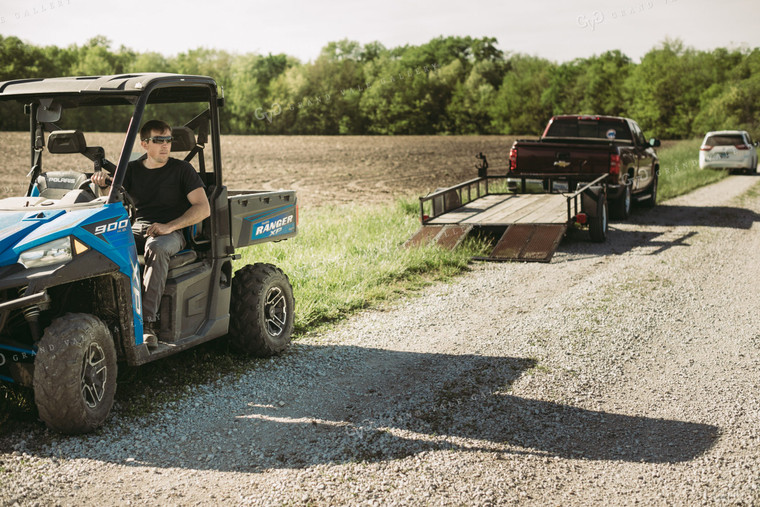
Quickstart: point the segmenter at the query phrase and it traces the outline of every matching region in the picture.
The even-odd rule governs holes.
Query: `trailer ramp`
[[[553,256],[567,230],[567,224],[514,224],[507,227],[507,228],[488,257],[479,257],[478,260],[501,261],[520,261],[549,262]]]
[[[406,248],[417,247],[433,243],[450,250],[456,249],[467,236],[473,228],[471,225],[463,225],[449,224],[447,225],[423,225],[404,245]]]

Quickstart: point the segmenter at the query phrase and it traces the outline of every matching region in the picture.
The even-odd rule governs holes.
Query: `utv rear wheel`
[[[236,272],[232,282],[232,289],[230,315],[230,339],[233,346],[242,352],[261,357],[266,357],[282,352],[290,344],[294,321],[294,300],[291,285],[286,275],[278,268],[270,264],[258,263],[246,266]]]
[[[117,374],[117,356],[111,335],[106,325],[96,317],[88,314],[67,314],[55,320],[47,327],[39,344],[35,362],[33,387],[35,400],[41,418],[49,428],[64,433],[73,434],[89,432],[103,424],[113,406]]]

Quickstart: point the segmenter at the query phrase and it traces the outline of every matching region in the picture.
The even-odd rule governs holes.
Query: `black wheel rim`
[[[105,391],[107,379],[107,369],[105,353],[102,347],[96,343],[91,343],[88,348],[83,358],[81,381],[81,390],[83,399],[87,406],[91,408],[95,408],[102,401]]]
[[[264,306],[265,318],[268,333],[275,338],[284,332],[288,315],[288,311],[287,302],[283,290],[278,287],[271,287],[267,293]]]

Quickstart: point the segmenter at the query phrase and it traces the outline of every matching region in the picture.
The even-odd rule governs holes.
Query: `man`
[[[210,206],[200,177],[189,163],[169,156],[171,149],[171,126],[159,120],[150,120],[144,124],[140,132],[141,146],[147,152],[141,158],[129,163],[123,185],[136,204],[136,219],[132,229],[139,252],[144,247],[145,268],[143,275],[143,307],[144,341],[150,348],[157,347],[157,314],[167,277],[169,258],[184,248],[185,240],[181,231],[185,227],[197,224],[210,215]],[[101,196],[107,194],[106,173],[102,171],[93,174],[92,181],[100,187]]]

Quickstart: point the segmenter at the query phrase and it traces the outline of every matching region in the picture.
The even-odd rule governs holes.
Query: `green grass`
[[[660,171],[658,195],[658,202],[681,195],[685,194],[695,189],[718,181],[728,176],[728,171],[707,169],[699,170],[699,148],[701,144],[701,138],[682,141],[675,141],[666,148],[662,148],[658,153],[660,160]]]
[[[435,247],[406,249],[401,246],[419,227],[418,204],[415,199],[403,199],[392,205],[364,207],[353,205],[302,210],[298,236],[285,242],[263,244],[244,250],[236,268],[257,262],[267,262],[277,265],[288,275],[293,286],[296,303],[296,334],[303,333],[318,324],[337,320],[353,312],[419,288],[432,280],[446,278],[466,270],[471,256],[485,254],[486,243],[472,238],[454,252]]]

